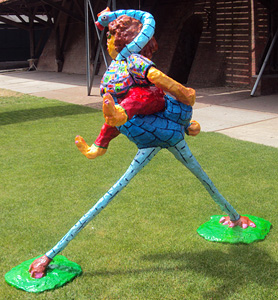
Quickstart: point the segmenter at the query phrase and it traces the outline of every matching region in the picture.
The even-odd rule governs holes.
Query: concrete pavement
[[[278,148],[278,94],[265,96],[250,97],[250,90],[239,89],[235,89],[224,87],[218,88],[196,88],[197,96],[193,117],[200,123],[203,131],[218,132],[229,136],[238,139],[266,145]],[[42,97],[49,98],[76,104],[85,105],[96,108],[101,109],[102,104],[102,100],[99,94],[99,89],[100,77],[96,76],[93,87],[91,92],[91,96],[87,96],[86,76],[84,75],[49,72],[34,71],[28,72],[24,71],[0,72],[0,88]]]

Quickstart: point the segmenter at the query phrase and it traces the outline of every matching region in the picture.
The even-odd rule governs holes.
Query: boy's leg
[[[109,125],[105,123],[102,127],[99,135],[95,141],[90,147],[81,136],[76,136],[75,141],[76,145],[83,155],[90,159],[93,159],[106,153],[109,143],[112,139],[119,135],[120,133],[116,127],[109,126]]]
[[[133,87],[127,94],[124,99],[119,99],[119,104],[114,105],[114,101],[111,95],[107,94],[104,95],[104,99],[103,110],[106,123],[112,126],[120,126],[124,124],[127,120],[132,118],[135,115],[148,115],[156,113],[165,109],[165,104],[164,93],[162,90],[155,87]]]

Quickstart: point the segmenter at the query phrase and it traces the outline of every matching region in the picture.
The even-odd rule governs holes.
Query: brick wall
[[[190,75],[189,82],[190,84],[206,86],[220,86],[227,85],[231,86],[250,87],[252,82],[252,78],[266,42],[267,36],[267,18],[266,9],[258,2],[254,0],[254,4],[249,0],[224,0],[220,1],[212,0],[201,0],[196,2],[195,9],[195,14],[202,16],[204,22],[203,31]]]

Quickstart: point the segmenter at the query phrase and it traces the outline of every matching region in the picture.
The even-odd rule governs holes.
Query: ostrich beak
[[[97,20],[95,23],[98,29],[101,31],[104,29],[104,25],[103,27]]]

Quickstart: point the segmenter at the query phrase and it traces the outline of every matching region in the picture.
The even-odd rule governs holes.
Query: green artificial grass
[[[257,299],[277,299],[278,249],[277,219],[278,165],[277,157],[278,149],[237,140],[215,133],[201,133],[195,138],[185,137],[191,150],[219,190],[240,213],[261,217],[271,222],[273,227],[264,241],[247,245],[239,244],[233,245],[208,242],[197,234],[196,230],[212,216],[223,213],[195,177],[166,150],[162,150],[102,212],[67,246],[62,255],[81,266],[83,273],[71,282],[60,288],[38,294],[28,293],[10,286],[5,281],[4,275],[14,267],[29,259],[43,254],[54,246],[68,231],[97,201],[116,181],[128,167],[137,151],[136,146],[121,135],[112,141],[108,151],[104,156],[91,161],[80,154],[74,143],[74,137],[80,133],[90,144],[94,141],[103,123],[102,112],[85,107],[23,95],[18,97],[0,97],[0,128],[1,144],[0,148],[1,182],[0,204],[1,208],[0,245],[1,252],[0,261],[1,278],[0,299],[77,299]]]
[[[41,256],[25,261],[19,265],[13,268],[5,274],[5,279],[10,285],[28,292],[32,292],[37,293],[58,288],[69,282],[82,273],[81,267],[77,264],[68,260],[67,258],[61,255],[56,255],[49,265],[47,269],[46,276],[41,278],[37,279],[31,277],[29,272],[29,268],[33,261]]]
[[[225,215],[215,215],[211,217],[210,221],[206,222],[200,226],[197,230],[198,234],[203,237],[207,240],[214,242],[230,243],[234,244],[239,243],[249,244],[260,240],[264,240],[271,228],[271,223],[268,221],[258,217],[250,215],[241,215],[247,217],[256,224],[256,227],[254,228],[250,226],[244,229],[238,225],[233,228],[228,227],[230,226],[225,226],[218,221]]]

